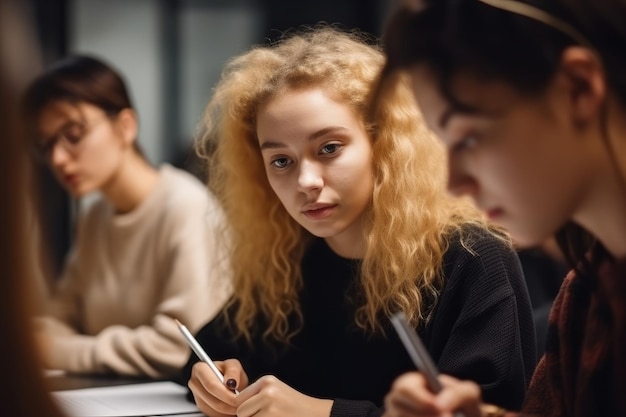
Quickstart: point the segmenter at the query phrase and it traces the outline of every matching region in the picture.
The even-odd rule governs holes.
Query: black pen
[[[402,311],[393,315],[390,319],[405,348],[419,371],[423,373],[426,378],[429,389],[436,394],[444,388],[438,378],[439,372],[433,360],[415,330],[409,325],[405,315]],[[454,417],[462,417],[465,415],[461,412],[455,412]]]
[[[409,324],[404,313],[400,312],[391,317],[391,321],[399,337],[403,343],[405,348],[415,365],[425,376],[430,389],[434,393],[438,393],[443,389],[438,377],[439,373],[430,355],[415,331]]]

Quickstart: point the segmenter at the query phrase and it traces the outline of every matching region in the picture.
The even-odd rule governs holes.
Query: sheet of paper
[[[186,388],[173,382],[150,382],[145,383],[107,387],[103,387],[54,392],[53,396],[68,415],[72,417],[123,417],[176,415],[194,413],[198,413],[200,409],[186,399]]]
[[[174,416],[179,417],[207,417],[206,415],[200,412],[196,413],[192,413],[188,414],[187,413],[183,414],[177,414]],[[148,417],[164,417],[162,416],[154,415],[152,416],[145,416]]]

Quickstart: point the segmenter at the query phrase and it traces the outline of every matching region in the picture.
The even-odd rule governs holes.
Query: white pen
[[[175,319],[176,322],[182,334],[191,348],[195,353],[201,361],[205,362],[222,383],[225,384],[225,378],[219,370],[215,365],[211,359],[201,346],[193,336],[186,326],[182,324],[179,320]],[[234,393],[238,395],[239,394],[238,390],[234,389]]]

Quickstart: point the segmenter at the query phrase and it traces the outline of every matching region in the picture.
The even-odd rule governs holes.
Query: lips
[[[324,219],[330,216],[332,212],[337,205],[335,204],[316,203],[307,205],[303,208],[302,212],[307,218],[315,220],[319,220]]]
[[[79,180],[79,176],[76,174],[64,174],[62,177],[64,182],[69,185],[72,186],[77,184]]]
[[[487,216],[490,220],[494,220],[498,218],[503,214],[503,210],[499,208],[493,208],[495,209],[490,209],[485,211]]]

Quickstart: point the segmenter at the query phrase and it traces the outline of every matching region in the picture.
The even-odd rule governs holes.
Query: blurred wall
[[[160,10],[152,0],[75,0],[70,3],[69,20],[68,53],[89,53],[105,59],[124,75],[131,91],[132,99],[138,111],[140,119],[140,141],[149,159],[154,162],[162,161],[163,157],[164,139],[161,134],[162,128],[160,121],[162,120],[163,92],[161,85],[163,67],[159,64],[162,51],[159,34],[161,29],[161,21]]]
[[[179,153],[189,146],[203,107],[210,95],[212,85],[217,81],[221,67],[229,57],[247,48],[256,38],[260,28],[260,14],[252,2],[234,1],[227,6],[208,1],[182,1],[170,2],[150,0],[72,0],[69,5],[68,53],[93,53],[117,67],[126,78],[140,117],[140,141],[150,161],[156,164],[175,161]]]

